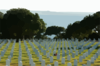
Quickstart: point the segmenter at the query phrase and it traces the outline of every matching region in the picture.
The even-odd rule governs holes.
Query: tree
[[[100,37],[97,33],[93,33],[89,35],[88,38],[90,38],[92,40],[95,38],[97,41],[99,37],[100,39]]]
[[[63,27],[55,26],[51,26],[47,28],[45,34],[43,35],[52,35],[53,34],[59,36],[60,33],[65,31],[65,28]]]
[[[54,38],[61,39],[63,39],[65,35],[65,33],[60,33],[59,36],[55,36]]]
[[[77,37],[81,39],[85,37],[89,37],[87,36],[92,33],[92,29],[97,26],[100,22],[100,12],[97,12],[92,15],[89,15],[84,17],[83,20],[77,22],[77,21],[72,24],[68,25],[68,27],[66,29],[66,37],[70,38],[71,37],[77,38]]]
[[[38,14],[35,14],[35,15],[28,10],[23,8],[14,9],[16,8],[8,10],[6,14],[5,13],[2,21],[2,27],[1,25],[2,29],[3,36],[2,37],[4,38],[9,38],[4,35],[8,35],[10,39],[11,38],[16,38],[18,41],[18,39],[27,38],[31,38],[39,32],[39,30],[42,30],[39,28],[43,27],[41,28],[44,29],[45,25],[40,25],[44,23],[39,17]]]
[[[5,13],[3,19],[4,21],[2,22],[2,27],[4,27],[4,25],[3,22],[5,23],[6,26],[5,31],[4,30],[1,31],[3,32],[3,38],[5,34],[4,33],[6,32],[6,33],[8,33],[10,37],[9,38],[17,38],[17,41],[19,38],[22,39],[22,34],[23,33],[22,30],[26,30],[22,28],[26,23],[32,23],[30,21],[33,18],[33,14],[29,10],[26,9],[21,9],[19,8],[19,9],[11,9],[7,11],[7,13],[6,14]],[[16,36],[14,34],[16,34]],[[27,22],[27,21],[29,21]],[[27,19],[26,19],[27,18]],[[3,28],[2,28],[3,29]],[[8,37],[7,37],[8,38]]]
[[[67,28],[66,29],[66,37],[70,39],[72,38],[70,37],[74,37],[73,34],[73,33],[79,29],[80,27],[80,21],[76,21],[72,24],[69,24]]]
[[[43,33],[46,31],[46,23],[42,20],[44,19],[40,19],[40,25],[39,30],[35,37],[35,38],[39,39],[44,37],[46,36],[40,34]]]
[[[0,13],[0,19],[2,19],[4,14],[1,12]]]
[[[97,33],[100,37],[100,25],[99,25],[94,28],[94,32]],[[96,32],[96,31],[97,31],[98,32]]]
[[[3,18],[3,14],[4,15],[1,11],[0,13],[0,40],[1,38],[2,33],[1,30],[1,22]]]

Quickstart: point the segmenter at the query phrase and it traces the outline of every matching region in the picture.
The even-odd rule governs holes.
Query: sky
[[[17,8],[25,8],[29,10],[40,11],[47,11],[62,12],[94,12],[92,13],[99,11],[100,11],[100,0],[0,0],[0,10],[3,9],[10,10],[8,9]]]

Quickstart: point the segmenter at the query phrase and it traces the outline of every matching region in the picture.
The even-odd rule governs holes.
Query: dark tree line
[[[22,8],[14,9],[16,8],[8,10],[4,15],[1,11],[0,14],[0,32],[2,32],[2,34],[0,34],[0,38],[3,39],[12,39],[10,38],[15,39],[17,39],[18,42],[18,39],[27,39],[27,38],[29,39],[34,38],[41,39],[45,39],[49,38],[45,35],[57,35],[53,38],[56,39],[64,39],[62,38],[66,39],[69,38],[69,39],[73,38],[77,38],[81,40],[85,38],[87,39],[92,38],[90,39],[97,38],[95,39],[100,38],[100,12],[97,12],[92,15],[89,15],[83,18],[84,19],[80,21],[76,21],[72,24],[69,24],[67,27],[67,28],[62,27],[58,26],[51,26],[46,28],[46,23],[39,17],[38,13],[33,14],[33,12],[32,14],[29,10]],[[42,36],[41,33],[44,33]],[[96,28],[95,29],[95,30],[92,29]],[[98,33],[95,32],[98,31]]]
[[[67,38],[73,38],[71,37],[81,39],[87,38],[87,39],[91,38],[92,39],[93,38],[97,38],[95,39],[100,38],[100,12],[97,12],[92,15],[87,16],[82,19],[84,20],[74,22],[73,24],[69,24],[67,28],[66,27],[66,31],[67,32],[63,33],[62,37],[66,39]],[[97,26],[98,26],[98,29],[95,29],[99,32],[97,34],[95,31],[95,35],[92,30],[93,29]],[[91,34],[92,38],[90,37]],[[93,34],[92,35],[92,33],[93,33]]]
[[[69,24],[66,29],[65,29],[63,33],[59,33],[59,30],[57,33],[57,29],[56,26],[52,26],[47,28],[46,33],[46,34],[51,35],[53,34],[57,36],[54,37],[54,39],[60,39],[58,38],[63,39],[65,39],[70,38],[68,39],[74,38],[78,38],[80,40],[85,39],[83,38],[89,39],[89,38],[93,40],[95,37],[96,41],[99,37],[100,39],[100,12],[97,12],[92,15],[89,15],[84,17],[83,20],[79,21],[75,21],[73,24]],[[92,29],[96,28],[95,29],[95,30]],[[98,31],[98,33],[95,32]]]

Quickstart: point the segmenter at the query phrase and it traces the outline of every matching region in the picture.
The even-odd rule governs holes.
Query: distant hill
[[[83,15],[94,14],[91,12],[58,12],[46,11],[29,11],[33,13],[38,13],[40,15],[61,15],[74,16],[72,15],[83,16],[81,15],[85,16]],[[7,10],[0,10],[1,12],[6,13]]]

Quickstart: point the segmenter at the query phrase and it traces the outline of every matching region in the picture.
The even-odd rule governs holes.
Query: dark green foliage
[[[97,12],[92,15],[89,15],[83,18],[83,20],[74,22],[73,24],[69,24],[66,29],[65,35],[62,37],[66,39],[67,38],[71,39],[70,38],[72,37],[75,38],[79,38],[77,39],[82,40],[85,36],[85,38],[89,36],[91,33],[92,35],[92,29],[96,27],[98,25],[100,25],[100,12]],[[98,34],[100,35],[100,30],[98,31],[99,33]],[[57,37],[56,36],[56,38],[57,38]]]
[[[32,38],[33,36],[43,32],[46,30],[46,25],[42,19],[40,19],[38,14],[36,13],[35,15],[28,10],[23,8],[14,9],[16,8],[12,9],[11,9],[6,12],[8,13],[5,13],[1,22],[0,23],[2,24],[1,28],[2,26],[2,32],[1,30],[2,34],[2,38],[8,38],[19,39],[26,38],[24,39],[28,38]]]
[[[47,28],[45,34],[43,35],[53,35],[53,34],[57,36],[59,36],[59,34],[62,34],[60,33],[65,31],[65,28],[63,27],[53,26],[51,26]]]

